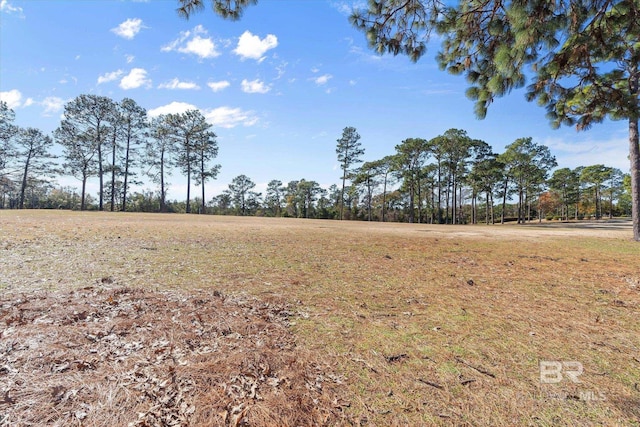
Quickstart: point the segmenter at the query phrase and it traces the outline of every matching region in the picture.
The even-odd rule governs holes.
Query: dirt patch
[[[0,425],[23,425],[162,426],[185,425],[232,426],[248,425],[257,426],[330,425],[341,419],[343,402],[335,392],[343,379],[332,373],[329,365],[298,348],[288,327],[289,319],[296,314],[290,306],[278,301],[259,301],[253,298],[226,297],[217,291],[159,292],[121,287],[109,288],[111,278],[105,277],[102,285],[69,292],[3,293],[0,297],[0,384]]]

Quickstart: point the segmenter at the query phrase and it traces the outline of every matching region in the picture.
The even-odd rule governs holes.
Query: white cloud
[[[21,103],[22,95],[20,91],[15,89],[8,91],[0,92],[0,101],[5,102],[10,109],[14,109],[20,107]]]
[[[224,81],[212,82],[207,83],[207,86],[209,86],[213,92],[217,92],[222,90],[230,86],[230,82],[223,80]]]
[[[217,108],[205,112],[205,117],[207,118],[208,122],[217,127],[226,128],[232,128],[241,125],[246,127],[255,125],[258,121],[258,119],[252,111],[244,111],[239,108],[232,108],[225,106]]]
[[[121,37],[128,39],[133,39],[143,27],[144,29],[142,20],[138,18],[130,18],[120,24],[116,27],[111,29],[112,32]]]
[[[152,109],[148,110],[148,115],[151,117],[156,117],[161,115],[172,114],[177,114],[185,112],[189,110],[198,110],[198,108],[192,104],[181,102],[174,101],[169,104]]]
[[[1,0],[0,3],[0,12],[11,13],[17,13],[22,14],[23,10],[21,7],[14,6],[10,4],[8,0]]]
[[[258,93],[263,94],[268,92],[272,89],[263,82],[257,79],[252,81],[249,81],[245,79],[241,83],[241,88],[243,92],[248,93]]]
[[[318,85],[323,85],[327,83],[333,76],[329,74],[324,74],[324,75],[311,79]]]
[[[61,98],[53,96],[47,97],[39,103],[44,107],[43,115],[49,116],[62,110],[64,106],[65,101]]]
[[[315,140],[316,139],[323,139],[327,137],[329,135],[327,131],[321,131],[321,132],[312,136],[311,139]]]
[[[240,125],[247,127],[255,125],[258,121],[258,117],[251,111],[245,111],[239,108],[233,108],[225,106],[207,110],[200,110],[209,123],[216,127],[225,128],[233,128]],[[150,117],[156,117],[160,115],[183,113],[188,110],[199,110],[195,105],[183,102],[174,101],[169,104],[152,109],[147,112]]]
[[[211,58],[216,57],[221,54],[215,50],[215,46],[213,42],[210,38],[203,38],[199,36],[195,36],[194,38],[187,42],[186,47],[178,49],[180,52],[185,53],[195,54],[201,58]]]
[[[185,82],[181,81],[177,78],[175,78],[170,81],[163,83],[158,86],[159,89],[168,89],[197,90],[201,88],[195,83],[193,82]]]
[[[271,49],[275,48],[278,44],[277,36],[269,34],[262,40],[257,36],[246,30],[240,37],[236,48],[233,52],[242,57],[242,59],[254,59],[260,61],[264,60],[264,53]]]
[[[7,103],[7,106],[11,109],[28,107],[35,104],[38,104],[44,107],[43,115],[49,116],[63,109],[65,101],[61,98],[52,96],[48,97],[38,103],[32,98],[28,98],[22,101],[22,95],[20,91],[16,89],[4,92],[0,92],[0,100]]]
[[[101,84],[113,81],[118,79],[123,73],[123,71],[119,69],[115,71],[106,73],[98,77],[97,82],[97,84]]]
[[[127,54],[129,55],[125,55],[126,61],[128,64],[133,62],[135,58],[135,56],[133,55]]]
[[[367,1],[330,1],[329,4],[341,14],[345,16],[350,16],[353,12],[355,10],[367,9]]]
[[[425,95],[445,95],[454,94],[458,92],[454,89],[448,89],[445,87],[449,85],[442,85],[441,84],[442,88],[436,88],[437,86],[431,89],[427,89],[420,92],[424,94]]]
[[[147,71],[141,68],[133,68],[128,75],[124,76],[121,80],[119,86],[125,90],[138,88],[142,86],[148,86],[151,84],[151,80],[147,76]]]
[[[220,55],[213,41],[210,37],[201,37],[209,35],[203,25],[198,25],[191,31],[187,31],[181,32],[179,38],[162,47],[161,50],[165,52],[176,51],[183,53],[196,55],[202,59],[216,57]]]
[[[574,168],[580,166],[585,166],[599,164],[604,164],[607,166],[619,168],[624,172],[628,172],[630,168],[630,163],[628,159],[628,137],[612,135],[610,139],[604,140],[584,140],[568,141],[563,138],[551,137],[544,139],[543,145],[546,145],[556,157],[559,167],[567,167]]]
[[[286,67],[288,66],[288,63],[284,61],[280,64],[280,65],[276,67],[276,70],[278,73],[277,77],[275,79],[277,80],[283,77],[286,71]]]
[[[349,53],[354,55],[360,60],[366,63],[374,63],[379,64],[384,62],[390,57],[374,54],[369,53],[369,51],[365,51],[361,46],[355,45],[353,39],[347,37],[347,41],[350,47],[349,49]]]

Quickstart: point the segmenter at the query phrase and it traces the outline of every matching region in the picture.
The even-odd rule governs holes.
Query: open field
[[[45,425],[285,425],[640,426],[640,244],[633,242],[627,223],[484,226],[448,226],[202,216],[44,211],[0,211],[0,424],[29,425],[47,415]],[[553,369],[541,381],[540,364]]]

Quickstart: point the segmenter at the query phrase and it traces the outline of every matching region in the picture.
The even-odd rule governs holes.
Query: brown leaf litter
[[[296,313],[280,301],[261,301],[246,297],[227,297],[215,291],[163,292],[126,288],[89,287],[69,292],[2,293],[0,300],[0,425],[103,426],[280,426],[330,425],[348,423],[342,412],[345,401],[336,394],[342,379],[330,371],[330,365],[297,346],[287,320]]]

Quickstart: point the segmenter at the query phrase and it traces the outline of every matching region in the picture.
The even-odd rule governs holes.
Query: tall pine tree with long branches
[[[64,116],[59,129],[70,129],[74,128],[80,137],[74,143],[86,145],[79,151],[88,152],[94,149],[96,156],[97,174],[99,178],[99,210],[103,210],[104,204],[104,182],[105,160],[104,151],[108,136],[108,127],[115,105],[112,99],[107,97],[90,94],[83,94],[64,105]],[[68,137],[72,134],[68,132],[61,132]]]
[[[344,202],[345,182],[351,171],[352,165],[362,162],[360,158],[364,153],[364,149],[359,141],[360,137],[355,127],[345,127],[341,138],[337,140],[336,152],[338,161],[343,172],[342,177],[342,184],[340,208],[340,219],[342,220],[344,216]]]
[[[190,110],[177,114],[169,114],[165,116],[165,121],[170,136],[177,142],[177,164],[185,174],[187,179],[187,190],[186,213],[190,213],[190,195],[191,179],[194,174],[198,173],[198,146],[209,131],[211,126],[203,115],[199,110]]]

